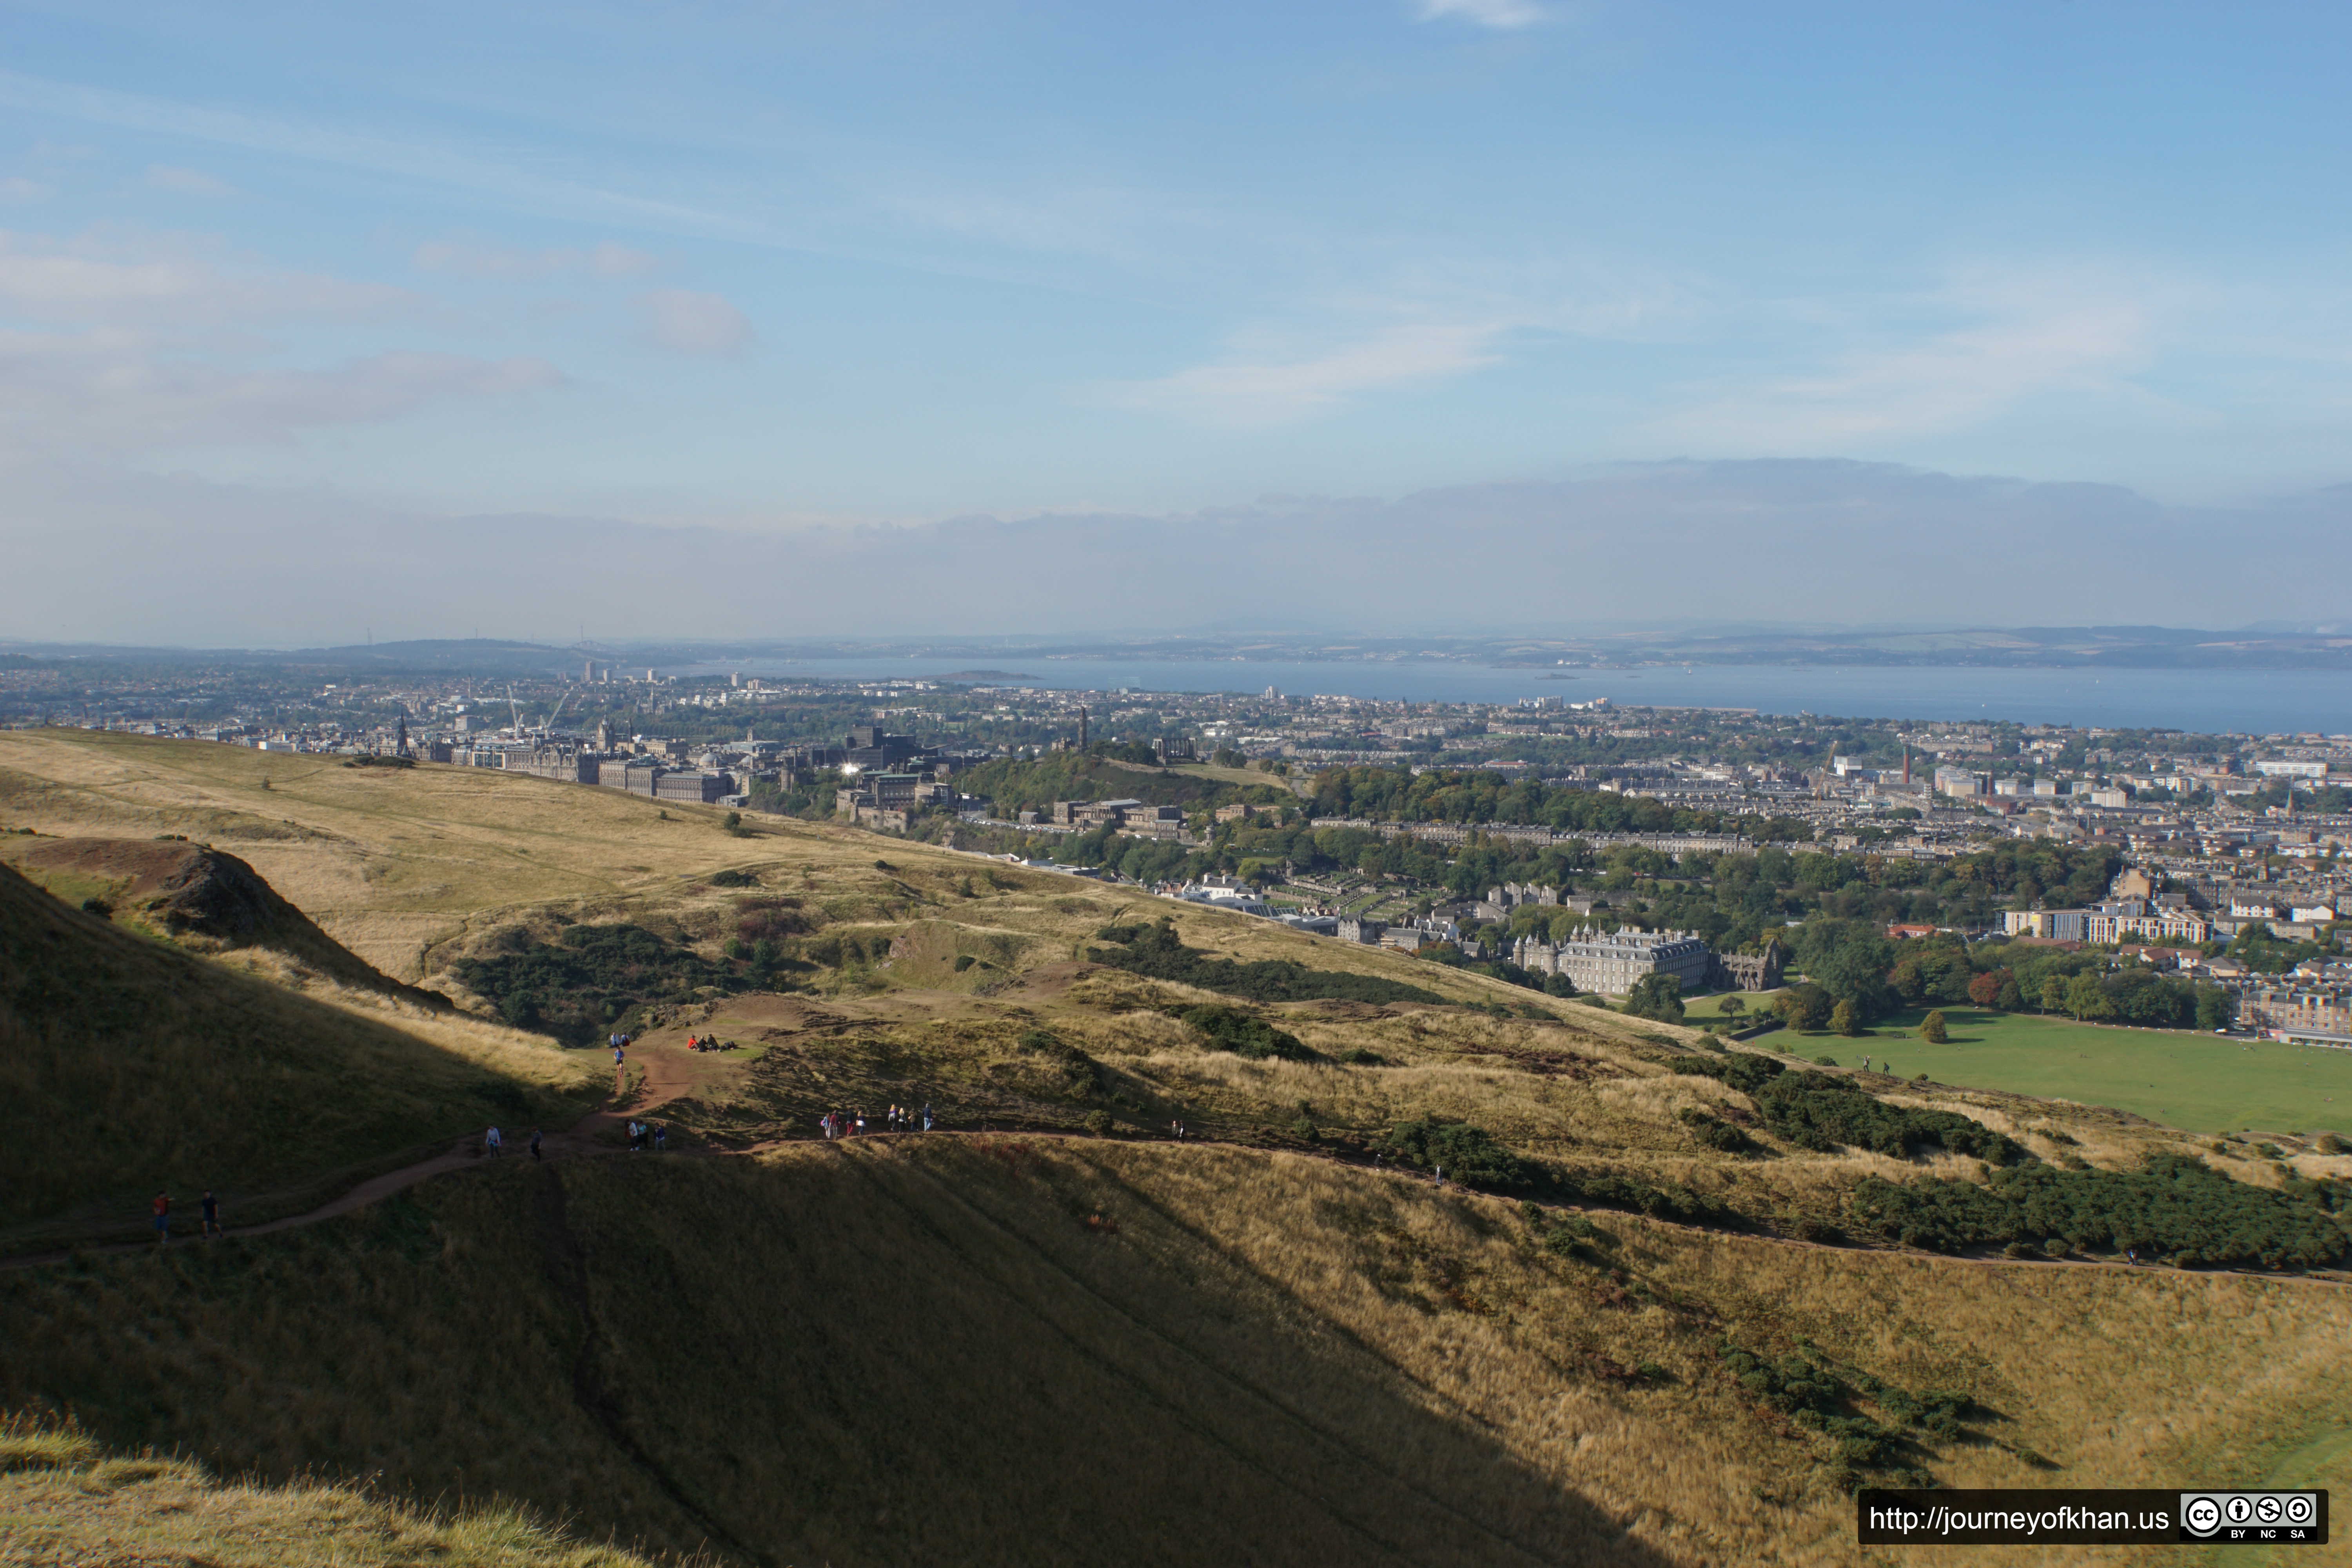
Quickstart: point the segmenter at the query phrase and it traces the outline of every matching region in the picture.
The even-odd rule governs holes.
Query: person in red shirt
[[[168,1220],[170,1206],[168,1193],[159,1192],[152,1201],[153,1227],[159,1247],[168,1245]]]

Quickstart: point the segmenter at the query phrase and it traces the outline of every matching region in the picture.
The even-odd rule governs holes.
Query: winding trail
[[[542,1157],[549,1161],[606,1156],[624,1152],[604,1137],[623,1128],[628,1121],[684,1096],[698,1085],[682,1046],[666,1043],[633,1052],[645,1075],[631,1091],[625,1068],[616,1070],[613,1094],[569,1128],[543,1138]],[[2106,1269],[2136,1273],[2228,1275],[2342,1289],[2352,1288],[2352,1280],[2238,1269],[2174,1270],[2162,1264],[2082,1258],[2029,1258],[1909,1252],[1900,1248],[1859,1248],[1752,1232],[1724,1231],[1643,1216],[1647,1224],[1745,1238],[1785,1247],[1845,1254],[1874,1252],[1987,1268],[2038,1270]],[[429,1180],[484,1163],[478,1135],[467,1135],[435,1155],[369,1179],[311,1210],[223,1231],[225,1237],[252,1237],[308,1226],[343,1215]],[[1051,1130],[937,1130],[929,1133],[873,1132],[843,1141],[845,1146],[908,1138],[1081,1140],[1076,1134]],[[80,1253],[121,1255],[158,1250],[152,1241],[125,1241],[0,1258],[0,1272],[58,1263]],[[768,1139],[735,1148],[675,1151],[701,1157],[742,1157],[812,1143],[815,1138]],[[1328,1153],[1318,1157],[1396,1181],[1426,1185],[1422,1177]],[[1259,1146],[1208,1138],[1186,1138],[1181,1144],[1271,1152]],[[499,1158],[529,1159],[527,1141],[521,1141]],[[1557,1205],[1562,1211],[1608,1215],[1622,1211]],[[173,1238],[181,1246],[203,1245],[199,1238],[184,1235]]]

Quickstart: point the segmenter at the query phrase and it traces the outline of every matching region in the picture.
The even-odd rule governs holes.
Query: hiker
[[[667,1144],[667,1124],[656,1124],[654,1131],[656,1152],[666,1152]]]
[[[213,1192],[207,1188],[203,1194],[201,1201],[201,1235],[209,1240],[225,1234],[218,1219],[218,1200]]]
[[[622,1068],[625,1058],[623,1046],[619,1043],[615,1043],[614,1049],[614,1059],[616,1069]]]
[[[530,1141],[530,1150],[535,1163],[542,1161],[541,1146],[542,1137],[541,1130],[534,1129]]]
[[[492,1126],[488,1129],[485,1138],[485,1145],[488,1155],[495,1158],[499,1154],[502,1144],[501,1135],[499,1127]]]
[[[927,1101],[922,1111],[922,1130],[927,1132],[932,1130],[933,1124],[933,1112],[930,1104]]]
[[[1444,1184],[1444,1178],[1443,1173],[1442,1166],[1433,1166],[1433,1184],[1435,1187],[1442,1190]]]
[[[168,1243],[168,1220],[170,1202],[167,1193],[159,1192],[152,1201],[153,1227],[159,1247],[166,1247]]]

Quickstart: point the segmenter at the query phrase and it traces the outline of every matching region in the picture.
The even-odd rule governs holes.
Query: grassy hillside
[[[777,822],[730,833],[719,813],[470,769],[371,770],[136,736],[0,733],[0,825],[59,836],[180,833],[232,843],[329,934],[462,1005],[442,1016],[273,971],[236,972],[0,878],[6,1103],[32,1108],[25,1202],[136,1205],[153,1183],[307,1182],[362,1152],[512,1117],[513,1096],[575,1093],[605,1062],[493,1020],[578,1039],[625,1026],[683,1097],[661,1107],[677,1152],[473,1167],[311,1229],[0,1274],[0,1407],[71,1409],[108,1444],[184,1444],[224,1473],[379,1472],[418,1495],[513,1495],[602,1536],[761,1562],[1853,1562],[1850,1488],[1867,1481],[2114,1485],[2340,1473],[2352,1294],[2327,1280],[2104,1267],[2126,1245],[2181,1261],[2342,1265],[2352,1160],[2309,1138],[2223,1142],[2095,1107],[1908,1079],[1917,1041],[1764,1040],[1849,1058],[1894,1047],[1906,1079],[1830,1070],[1381,951],[831,825]],[[954,1137],[817,1144],[818,1114],[929,1102]],[[1433,1163],[1486,1190],[1435,1189]],[[687,1057],[688,1033],[732,1048]]]
[[[77,1428],[20,1419],[0,1429],[0,1510],[10,1562],[57,1563],[182,1563],[228,1568],[390,1568],[427,1561],[457,1568],[630,1568],[645,1560],[625,1551],[573,1541],[521,1510],[499,1503],[463,1510],[423,1509],[378,1497],[358,1487],[306,1480],[277,1486],[220,1481],[195,1462],[176,1458],[110,1454]]]
[[[776,1563],[1853,1563],[1851,1481],[1926,1474],[1948,1485],[2108,1485],[2258,1479],[2312,1447],[2352,1402],[2352,1294],[2317,1283],[1845,1254],[1603,1215],[1580,1231],[1513,1204],[1277,1152],[1007,1138],[800,1146],[749,1161],[653,1156],[476,1172],[308,1232],[0,1277],[0,1397],[69,1409],[107,1443],[180,1442],[224,1472],[380,1471],[393,1489],[525,1496],[585,1531]],[[1832,1393],[1810,1405],[1772,1393],[1788,1365]],[[1954,1563],[2014,1561],[1951,1548]]]
[[[371,993],[343,1005],[212,963],[71,907],[0,866],[0,1100],[11,1108],[11,1178],[0,1194],[0,1225],[13,1252],[38,1236],[91,1234],[138,1223],[155,1190],[167,1187],[184,1207],[205,1186],[221,1193],[241,1222],[316,1197],[315,1187],[422,1144],[499,1121],[567,1121],[583,1108],[602,1075],[595,1063],[564,1055],[535,1038],[402,1005]]]

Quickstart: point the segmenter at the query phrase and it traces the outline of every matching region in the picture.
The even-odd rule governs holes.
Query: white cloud
[[[1501,329],[1484,322],[1406,324],[1390,327],[1360,341],[1319,353],[1301,356],[1255,355],[1186,369],[1150,381],[1122,384],[1108,390],[1109,401],[1182,414],[1214,423],[1275,424],[1313,414],[1358,395],[1465,374],[1496,362],[1500,357],[1492,345]]]
[[[635,295],[634,302],[641,317],[642,341],[663,352],[685,355],[731,357],[747,351],[756,335],[751,321],[728,300],[717,294],[681,289],[653,289]]]
[[[0,179],[0,199],[21,200],[37,199],[49,194],[50,187],[23,176],[11,176]]]
[[[179,195],[210,198],[227,197],[237,194],[233,187],[212,174],[192,168],[158,164],[148,166],[144,175],[145,183],[151,187]]]
[[[1962,277],[1922,300],[1872,302],[1872,308],[1904,320],[1893,328],[1815,321],[1814,331],[1866,341],[1827,354],[1819,373],[1775,377],[1747,387],[1703,389],[1690,405],[1656,422],[1654,433],[1675,444],[1727,453],[1787,455],[1868,448],[1876,442],[1948,433],[1999,416],[2036,397],[2053,394],[2101,395],[2147,402],[2129,377],[2150,363],[2167,291],[2135,279],[2089,272],[2003,273],[1986,271]],[[1920,326],[1920,317],[1945,319],[1940,330]]]
[[[604,278],[630,278],[646,276],[661,268],[660,258],[617,243],[605,242],[583,249],[558,247],[535,251],[493,245],[467,236],[421,243],[412,255],[412,265],[419,271],[478,278],[519,279],[545,277],[582,268]]]
[[[1545,13],[1529,0],[1420,0],[1419,16],[1424,21],[1455,16],[1479,26],[1500,30],[1512,30],[1526,27],[1544,19]]]
[[[390,348],[310,363],[289,337],[320,328],[376,330],[440,323],[432,303],[409,290],[275,268],[199,237],[103,231],[63,244],[47,237],[0,231],[0,451],[134,454],[201,442],[281,442],[306,428],[395,418],[440,401],[509,395],[560,384],[563,377],[545,361]]]
[[[428,313],[428,302],[408,290],[269,267],[200,237],[109,232],[62,243],[46,236],[0,230],[0,308],[47,320],[121,326],[135,321],[178,332],[234,322],[275,322],[296,317],[373,320]]]

